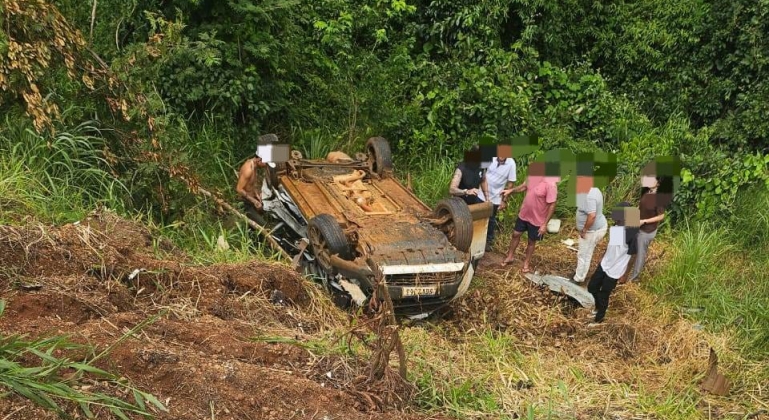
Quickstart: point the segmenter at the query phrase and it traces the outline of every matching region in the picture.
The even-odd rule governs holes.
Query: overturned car
[[[269,217],[270,233],[294,259],[297,266],[318,279],[341,300],[362,305],[372,294],[378,279],[387,288],[398,316],[425,316],[460,296],[468,289],[479,260],[484,254],[488,220],[492,211],[490,203],[468,205],[459,198],[443,199],[432,210],[393,176],[391,150],[386,139],[375,136],[367,141],[365,152],[356,154],[353,159],[341,153],[323,160],[305,160],[299,151],[292,149],[290,161],[270,164],[262,186],[263,209]]]

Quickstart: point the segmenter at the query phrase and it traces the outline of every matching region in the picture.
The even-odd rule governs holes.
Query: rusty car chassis
[[[444,199],[432,210],[393,176],[390,146],[385,138],[373,137],[366,144],[366,151],[344,161],[312,160],[304,159],[298,151],[292,150],[290,161],[278,164],[270,163],[262,187],[263,209],[269,219],[270,234],[294,257],[295,265],[322,282],[342,304],[356,303],[361,306],[372,294],[377,283],[386,286],[398,316],[424,317],[466,292],[485,247],[488,220],[492,210],[489,203],[468,205],[459,198]]]

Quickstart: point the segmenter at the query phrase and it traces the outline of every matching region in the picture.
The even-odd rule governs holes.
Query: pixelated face
[[[531,176],[540,176],[544,177],[546,173],[545,171],[546,167],[545,163],[543,162],[533,162],[529,164],[528,171],[528,175]]]
[[[290,144],[270,143],[263,143],[258,145],[257,150],[257,154],[262,157],[267,162],[272,162],[279,163],[288,161],[290,153]]]
[[[512,145],[506,144],[499,144],[501,145],[497,145],[497,151],[496,156],[501,160],[499,161],[504,162],[505,159],[513,157],[512,152]]]
[[[577,193],[587,193],[594,185],[594,178],[591,176],[577,176]]]
[[[640,209],[636,207],[615,207],[611,213],[611,217],[617,225],[623,225],[627,227],[640,227]]]
[[[641,178],[641,186],[647,188],[653,189],[657,187],[658,183],[658,182],[655,176],[643,175]]]
[[[470,150],[472,151],[468,151],[464,152],[464,162],[465,162],[472,165],[480,165],[482,159],[480,150]]]

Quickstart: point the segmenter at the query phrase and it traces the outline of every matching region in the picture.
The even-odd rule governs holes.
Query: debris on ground
[[[524,276],[538,286],[546,285],[553,292],[564,294],[578,301],[584,308],[591,308],[595,306],[595,302],[593,296],[588,292],[584,286],[575,283],[564,277],[552,275],[540,275],[537,273],[527,273]]]
[[[731,384],[729,380],[722,374],[718,373],[718,357],[714,349],[711,348],[709,357],[708,370],[706,377],[702,384],[703,389],[715,395],[724,396],[728,394]]]

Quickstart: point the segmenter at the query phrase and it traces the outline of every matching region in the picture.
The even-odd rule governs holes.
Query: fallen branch
[[[373,381],[382,379],[389,364],[388,362],[393,348],[397,349],[399,361],[399,372],[401,379],[405,381],[407,378],[407,362],[406,355],[401,342],[399,334],[399,327],[394,314],[394,307],[383,275],[378,274],[374,293],[370,299],[371,304],[378,306],[377,311],[379,312],[381,319],[375,331],[378,337],[378,348],[373,352],[369,376],[369,381]],[[378,302],[379,299],[378,294],[380,291],[383,295],[382,303]]]
[[[292,261],[291,257],[269,233],[264,227],[258,224],[236,209],[228,203],[214,194],[198,186],[194,189],[199,193],[214,200],[217,204],[231,213],[247,222],[249,226],[254,229],[265,238],[273,249],[279,253],[280,257],[289,262]]]

